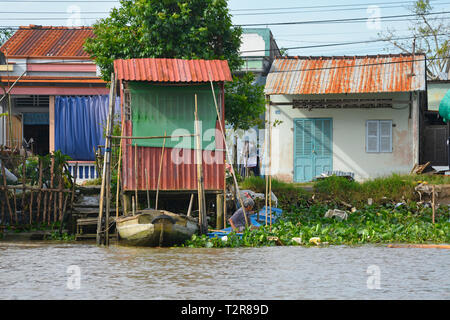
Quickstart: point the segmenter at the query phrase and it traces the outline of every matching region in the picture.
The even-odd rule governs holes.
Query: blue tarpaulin
[[[98,145],[105,145],[105,140],[103,131],[106,126],[108,111],[109,95],[100,95],[96,96],[55,96],[55,150],[59,150],[64,154],[68,155],[74,160],[80,160],[91,161],[95,160],[95,155],[94,150],[98,149]],[[116,98],[115,113],[120,113],[120,99]]]

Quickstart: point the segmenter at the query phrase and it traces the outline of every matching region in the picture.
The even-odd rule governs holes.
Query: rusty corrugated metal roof
[[[276,59],[273,63],[266,82],[265,91],[266,95],[287,94],[325,94],[358,93],[405,92],[425,90],[426,75],[425,70],[425,56],[420,54],[412,55],[397,55],[355,56],[333,57],[293,57]]]
[[[222,81],[232,81],[231,73],[228,64],[227,60],[192,60],[176,59],[154,58],[141,58],[139,59],[119,59],[114,61],[114,67],[116,75],[119,80],[136,81],[167,82],[197,82]]]
[[[67,27],[39,26],[31,25],[29,26],[21,26],[13,35],[10,39],[1,46],[0,50],[10,58],[13,57],[57,57],[90,59],[89,54],[84,51],[83,46],[86,39],[94,36],[93,32],[91,27]]]

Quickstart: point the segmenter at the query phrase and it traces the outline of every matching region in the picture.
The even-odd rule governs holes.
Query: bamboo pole
[[[164,155],[166,138],[164,138],[163,142],[162,151],[160,159],[160,165],[158,175],[157,188],[156,195],[155,210],[159,210],[158,209],[159,191],[161,174],[162,170],[163,160]],[[166,132],[165,130],[164,136],[166,136]]]
[[[62,226],[63,212],[63,164],[61,164],[60,171],[59,191],[59,205],[58,203],[59,211],[59,219]]]
[[[224,170],[224,187],[223,200],[224,204],[223,209],[223,227],[226,228],[227,226],[227,214],[226,189],[226,161],[225,159]]]
[[[433,185],[432,188],[432,222],[434,225],[435,221],[435,185]]]
[[[249,224],[245,208],[243,204],[242,198],[240,195],[240,191],[234,171],[234,168],[230,159],[230,156],[227,144],[226,143],[225,132],[223,126],[222,121],[219,121],[220,128],[222,136],[224,142],[225,150],[229,162],[231,166],[231,171],[235,186],[238,199],[243,210],[246,226],[250,225]],[[218,119],[222,119],[221,118],[218,107],[216,97],[214,93],[214,89],[212,80],[211,79],[211,74],[209,73],[210,82],[213,98],[215,105],[216,113],[218,117]]]
[[[54,192],[53,207],[53,222],[55,223],[58,219],[58,211],[57,201],[59,188],[57,188],[58,190]],[[61,181],[61,174],[59,177],[59,184]],[[56,178],[55,181],[54,188],[56,188]],[[54,169],[58,170],[57,168]]]
[[[36,219],[36,223],[38,223],[40,218],[40,209],[42,194],[42,190],[41,192],[42,186],[42,181],[43,167],[41,158],[39,158],[39,183],[38,181],[39,190],[37,200],[37,210]]]
[[[148,182],[149,184],[148,175],[147,168],[145,168],[145,173],[146,185],[147,193],[146,191],[147,195],[147,208],[150,208],[150,202],[149,187]]]
[[[16,193],[17,193],[16,189],[13,189],[13,193],[14,205],[14,212],[15,224],[18,224],[17,207],[17,200]]]
[[[105,192],[106,197],[105,220],[105,245],[109,247],[109,239],[110,217],[111,191],[111,168],[112,146],[111,139],[107,139],[107,144],[105,140],[105,154],[108,147],[108,155],[105,163],[106,167],[106,186]],[[112,81],[112,102],[110,108],[108,134],[112,136],[114,121],[114,116],[115,102],[117,94],[117,88],[115,76],[114,75],[111,77]]]
[[[134,160],[135,176],[135,202],[136,200],[135,206],[136,210],[139,210],[139,207],[138,202],[139,204],[138,195],[138,170],[137,153],[137,143],[135,142],[134,152],[135,154]]]
[[[50,224],[51,216],[51,207],[53,196],[53,192],[50,192],[49,196],[48,213],[47,219],[47,224]],[[51,164],[50,175],[51,173],[50,182],[50,188],[53,189],[53,185],[54,169],[55,160],[53,156],[51,158]]]
[[[188,207],[187,216],[190,217],[192,213],[192,208],[193,204],[194,194],[191,194],[189,205]]]
[[[270,230],[272,226],[272,196],[271,198],[272,190],[272,162],[271,156],[272,152],[272,134],[271,113],[271,106],[269,102],[269,142],[268,146],[269,156],[269,195],[268,193],[269,199],[269,204],[270,224]]]
[[[123,139],[120,139],[119,152],[118,166],[117,173],[117,179],[116,186],[117,184],[116,193],[116,220],[119,216],[119,196],[121,188],[121,184],[122,182],[120,179],[121,174],[122,158],[122,153]],[[124,125],[123,120],[122,118],[121,127],[121,136],[123,136],[124,132]],[[122,202],[122,207],[124,207],[124,205]],[[125,211],[125,208],[123,208],[123,211]]]
[[[97,245],[101,245],[102,235],[106,231],[102,231],[103,212],[105,200],[105,192],[106,194],[106,220],[105,227],[107,233],[108,228],[109,220],[109,198],[110,190],[106,188],[109,186],[110,180],[110,171],[111,149],[111,141],[110,137],[112,134],[112,127],[115,103],[116,89],[116,83],[114,71],[111,75],[111,83],[109,97],[109,111],[107,121],[107,136],[105,140],[105,149],[104,162],[102,176],[102,182],[100,196],[99,207],[99,211],[97,223],[97,228],[96,241]],[[108,232],[105,237],[108,238]],[[108,240],[103,243],[107,244]]]
[[[5,200],[7,204],[10,220],[10,224],[12,224],[13,217],[12,213],[12,209],[10,203],[8,195],[8,191],[7,184],[6,176],[5,163],[3,158],[1,162],[1,167],[3,179],[3,187],[5,196]]]
[[[207,232],[206,209],[205,197],[204,190],[204,181],[202,163],[202,155],[203,155],[200,136],[202,135],[199,129],[198,111],[197,96],[195,93],[195,110],[194,114],[195,120],[196,147],[197,163],[197,178],[198,192],[199,220],[200,230],[201,234],[205,234]]]
[[[30,196],[29,213],[29,224],[32,225],[32,218],[33,202],[33,194],[34,194],[32,190],[30,190]]]
[[[22,203],[22,211],[24,214],[25,210],[25,202],[26,180],[25,175],[26,177],[26,151],[25,149],[25,154],[23,158],[22,165]],[[30,218],[30,225],[31,223],[31,216]]]
[[[141,139],[163,139],[170,138],[170,139],[174,138],[193,137],[196,135],[194,134],[186,134],[188,135],[184,135],[166,136],[168,135],[160,136],[144,136],[140,137],[126,136],[110,136],[110,138],[121,139],[121,140],[126,139],[134,139],[132,140]]]

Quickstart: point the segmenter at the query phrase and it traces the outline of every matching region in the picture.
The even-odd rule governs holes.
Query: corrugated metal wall
[[[159,191],[169,190],[173,191],[178,190],[197,190],[197,166],[194,161],[195,150],[187,149],[183,149],[165,148],[161,176],[160,186]],[[137,147],[137,169],[138,175],[137,190],[147,190],[147,182],[149,190],[156,190],[158,178],[162,148],[154,147]],[[215,159],[222,160],[211,164],[203,163],[204,187],[206,191],[217,190],[223,190],[224,186],[224,162],[225,156],[224,151],[203,151],[203,159],[207,161]],[[123,182],[125,191],[135,190],[136,186],[135,173],[135,147],[131,145],[131,140],[124,140],[123,157]],[[183,163],[177,164],[172,160],[173,154],[177,154],[181,157],[191,159],[190,163]],[[125,136],[132,136],[132,130],[131,121],[125,121]],[[145,169],[147,169],[148,177],[148,182],[146,179]],[[219,137],[216,137],[216,141],[219,141]]]

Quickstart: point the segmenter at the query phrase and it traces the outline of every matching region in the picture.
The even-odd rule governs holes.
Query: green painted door
[[[296,119],[294,122],[294,182],[306,182],[311,181],[314,177],[320,175],[323,171],[332,171],[332,119]]]

